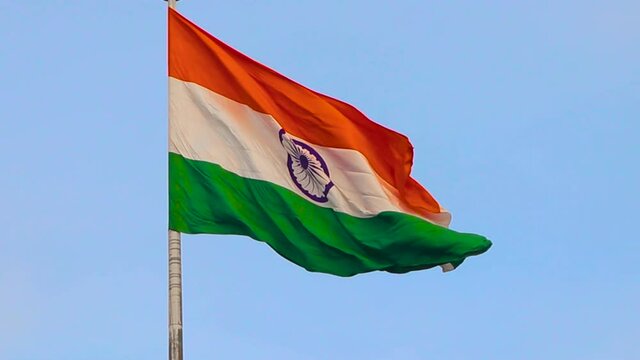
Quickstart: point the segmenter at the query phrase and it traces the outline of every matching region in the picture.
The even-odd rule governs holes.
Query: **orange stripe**
[[[196,83],[230,99],[247,105],[253,109],[273,116],[287,132],[316,144],[328,147],[354,149],[363,154],[380,177],[397,189],[400,196],[408,207],[427,218],[445,218],[438,221],[448,224],[448,218],[434,198],[418,183],[409,176],[413,160],[413,147],[406,137],[373,122],[351,105],[313,91],[293,81],[244,55],[207,33],[174,10],[169,9],[169,76],[185,81]]]

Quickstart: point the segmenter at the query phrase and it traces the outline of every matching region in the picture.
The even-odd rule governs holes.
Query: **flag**
[[[461,233],[448,229],[450,215],[410,174],[413,161],[413,148],[407,137],[373,122],[353,106],[309,89],[240,53],[209,34],[174,10],[169,10],[169,228],[179,232],[193,234],[232,234],[245,235],[265,243],[282,256],[310,271],[346,276],[378,270],[397,273],[442,266],[445,270],[455,268],[467,257],[485,252],[492,243],[480,235]]]

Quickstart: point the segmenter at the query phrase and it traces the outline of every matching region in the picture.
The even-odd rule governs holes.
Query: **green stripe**
[[[428,268],[447,263],[457,266],[467,257],[485,252],[491,245],[490,241],[480,235],[459,233],[433,224],[414,216],[396,212],[384,212],[370,218],[360,218],[318,206],[287,189],[269,182],[244,178],[226,170],[216,164],[186,159],[180,155],[169,152],[169,228],[183,233],[234,234],[245,235],[264,242],[284,257],[310,271],[346,276],[377,270],[399,273]]]

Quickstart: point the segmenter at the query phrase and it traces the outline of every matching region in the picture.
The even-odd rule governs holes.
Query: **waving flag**
[[[308,270],[346,276],[377,270],[401,273],[440,265],[446,270],[456,267],[467,257],[485,252],[492,243],[480,235],[459,233],[448,229],[450,215],[410,174],[413,161],[413,148],[406,137],[373,122],[351,105],[311,90],[256,62],[213,37],[170,8],[169,13],[169,228],[182,233],[235,234],[245,235],[266,243],[282,256]]]

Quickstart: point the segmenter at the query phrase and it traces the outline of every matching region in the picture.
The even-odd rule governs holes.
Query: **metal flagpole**
[[[182,333],[183,329],[182,322],[182,289],[181,266],[181,233],[169,229],[168,239],[169,238],[169,293],[169,360],[183,360],[183,338]]]
[[[169,297],[168,301],[169,321],[169,360],[183,360],[183,337],[182,333],[183,329],[182,320],[182,286],[181,251],[181,233],[169,229],[168,234],[168,285]],[[177,0],[166,0],[169,8],[175,9]]]

